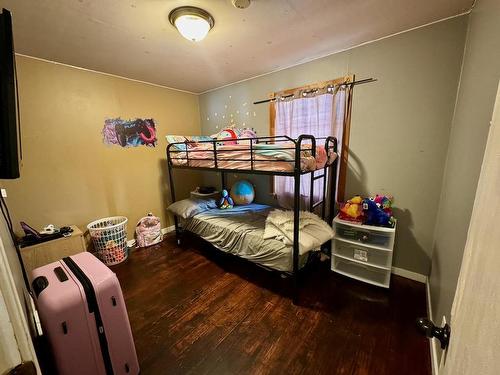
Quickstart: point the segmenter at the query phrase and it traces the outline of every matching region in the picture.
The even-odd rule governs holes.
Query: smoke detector
[[[250,0],[232,0],[232,2],[233,6],[239,9],[244,9],[250,6]]]

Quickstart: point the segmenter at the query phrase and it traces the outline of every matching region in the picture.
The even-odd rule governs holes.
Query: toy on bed
[[[373,198],[365,198],[363,201],[364,224],[369,225],[388,227],[394,227],[395,221],[394,217],[392,215],[392,211],[390,208],[391,201],[386,196],[381,196],[385,198],[384,202],[387,208],[390,212],[385,211],[381,203],[376,202],[377,197]]]
[[[230,196],[236,205],[247,205],[253,202],[255,196],[255,192],[252,184],[245,180],[238,180],[231,188]]]
[[[245,144],[249,145],[251,141],[249,140],[257,138],[257,135],[253,128],[241,128],[243,129],[238,129],[236,130],[238,138],[238,144]]]
[[[175,150],[182,151],[186,151],[187,149],[191,149],[199,146],[201,141],[202,142],[212,141],[212,138],[208,136],[191,136],[169,135],[165,136],[168,144],[174,143],[173,147]]]
[[[316,164],[316,169],[320,169],[325,167],[326,163],[328,162],[328,158],[327,153],[324,146],[317,146],[316,149],[316,158],[315,156]]]
[[[233,208],[234,204],[233,200],[229,195],[228,191],[225,189],[223,189],[221,193],[221,197],[217,203],[217,207],[220,209],[229,209]]]
[[[350,221],[361,223],[363,219],[363,206],[362,208],[363,198],[360,196],[354,196],[353,198],[349,199],[346,203],[342,204],[340,209],[339,216],[340,219]]]
[[[236,133],[233,129],[229,128],[226,128],[219,132],[216,137],[218,141],[217,144],[221,146],[224,145],[236,145],[237,143],[237,138],[238,138]]]
[[[251,128],[238,128],[234,126],[229,126],[210,136],[213,139],[217,139],[218,141],[217,143],[219,146],[224,145],[249,144],[250,144],[250,140],[247,138],[257,138],[255,131]],[[245,140],[239,140],[243,138]]]

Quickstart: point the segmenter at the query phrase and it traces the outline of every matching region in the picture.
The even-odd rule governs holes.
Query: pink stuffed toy
[[[316,149],[316,169],[319,169],[324,168],[327,162],[327,154],[325,150],[324,146],[317,146]]]
[[[236,145],[237,143],[237,136],[234,130],[229,128],[223,130],[219,133],[217,137],[218,143],[220,145]]]

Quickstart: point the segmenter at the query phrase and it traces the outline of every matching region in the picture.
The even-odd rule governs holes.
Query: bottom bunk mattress
[[[266,218],[273,207],[257,204],[251,204],[244,206],[236,206],[230,210],[212,209],[195,215],[191,218],[186,220],[183,226],[185,230],[196,234],[220,250],[243,258],[264,266],[280,271],[288,272],[293,270],[292,255],[292,246],[286,245],[280,240],[263,238]],[[307,259],[307,254],[302,254],[299,260],[299,266],[303,266]]]

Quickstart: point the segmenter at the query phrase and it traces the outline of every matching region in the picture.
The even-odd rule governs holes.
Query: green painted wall
[[[496,0],[479,0],[471,13],[459,90],[450,138],[438,217],[436,227],[436,233],[432,259],[432,267],[430,279],[431,298],[435,323],[440,324],[443,316],[450,322],[450,314],[461,265],[478,181],[500,76],[500,2]]]
[[[254,101],[265,98],[270,92],[334,78],[355,73],[358,79],[369,77],[378,78],[378,82],[356,87],[354,92],[347,194],[391,193],[395,196],[396,215],[399,223],[394,261],[394,266],[424,274],[429,272],[434,230],[451,123],[456,96],[468,17],[464,16],[441,22],[307,63],[215,90],[200,96],[200,110],[202,134],[211,134],[229,123],[231,118],[239,125],[253,126],[261,136],[269,134],[268,105],[252,105]],[[257,200],[269,202],[268,177],[253,179],[257,186]]]

